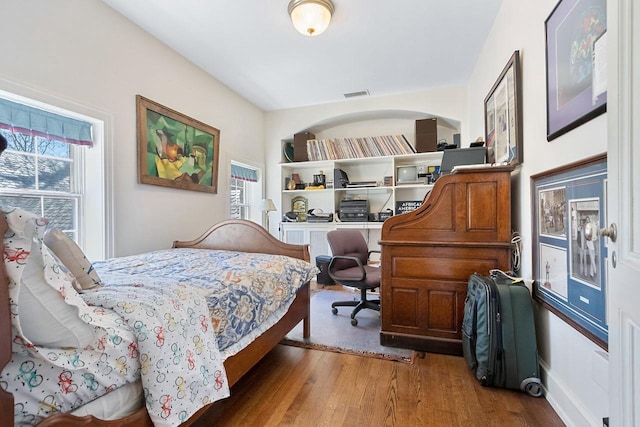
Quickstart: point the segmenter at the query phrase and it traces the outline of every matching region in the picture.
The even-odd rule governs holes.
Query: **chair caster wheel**
[[[353,318],[352,320],[351,318],[351,322],[352,326],[357,326],[358,322],[357,319]]]
[[[335,315],[339,314],[338,313],[338,309],[335,307],[332,308],[332,313]]]

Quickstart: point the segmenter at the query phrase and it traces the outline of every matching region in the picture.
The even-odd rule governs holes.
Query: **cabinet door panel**
[[[461,316],[463,312],[467,282],[463,281],[411,280],[393,279],[390,292],[385,293],[384,299],[385,303],[382,308],[383,312],[383,330],[400,333],[426,335],[450,339],[460,339]],[[391,320],[390,324],[386,324],[387,313]]]
[[[428,293],[428,311],[426,331],[438,331],[450,333],[456,333],[457,326],[456,317],[457,312],[456,307],[456,303],[457,297],[456,292],[438,290],[434,289]]]
[[[497,203],[497,186],[495,182],[488,182],[486,183],[470,183],[469,188],[466,192],[468,196],[467,205],[468,212],[466,216],[468,221],[467,226],[467,231],[487,231],[498,232],[498,219],[499,213]]]
[[[311,260],[315,260],[317,256],[330,254],[328,243],[326,236],[329,230],[327,228],[322,230],[311,230],[309,233],[309,240]]]
[[[308,243],[305,238],[305,234],[306,234],[304,230],[285,230],[284,235],[284,241],[288,243],[295,244],[306,244]]]
[[[418,305],[420,300],[418,296],[419,289],[415,288],[395,287],[392,290],[392,299],[390,302],[393,308],[392,310],[391,323],[393,326],[410,328],[419,328],[419,309]]]

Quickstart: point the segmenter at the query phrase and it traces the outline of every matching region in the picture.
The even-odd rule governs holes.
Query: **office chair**
[[[329,264],[328,271],[329,276],[337,282],[347,286],[359,288],[361,292],[360,301],[338,301],[332,303],[332,311],[334,315],[338,313],[337,307],[346,306],[355,307],[351,314],[351,324],[357,327],[356,313],[365,308],[380,311],[380,300],[367,300],[366,291],[380,287],[381,277],[380,268],[368,265],[369,258],[371,253],[380,251],[369,251],[366,241],[360,231],[352,229],[337,229],[327,233],[327,239],[333,255]]]

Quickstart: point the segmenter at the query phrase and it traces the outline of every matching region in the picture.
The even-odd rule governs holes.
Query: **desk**
[[[468,278],[474,271],[488,276],[489,269],[509,270],[511,254],[511,168],[502,166],[464,170],[438,179],[420,207],[415,211],[391,217],[383,223],[380,244],[382,252],[381,317],[380,344],[417,350],[462,355],[461,331]]]

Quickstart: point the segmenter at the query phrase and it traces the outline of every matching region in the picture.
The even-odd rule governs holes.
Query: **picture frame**
[[[606,306],[608,249],[607,240],[598,234],[598,230],[606,224],[607,172],[607,157],[604,153],[589,158],[531,176],[532,218],[533,298],[605,350],[608,346],[608,335]]]
[[[545,22],[546,56],[547,124],[547,140],[551,141],[605,112],[607,100],[606,83],[606,21],[606,0],[560,0]],[[592,72],[597,68],[599,72]]]
[[[138,161],[138,178],[140,183],[187,190],[217,194],[219,159],[220,131],[215,128],[141,96],[136,95]]]
[[[485,136],[487,152],[487,163],[511,165],[515,166],[523,162],[522,100],[521,68],[519,51],[515,50],[486,97],[484,101]]]
[[[292,207],[291,211],[295,214],[298,222],[307,222],[308,200],[305,196],[297,196],[292,199],[291,203]]]

